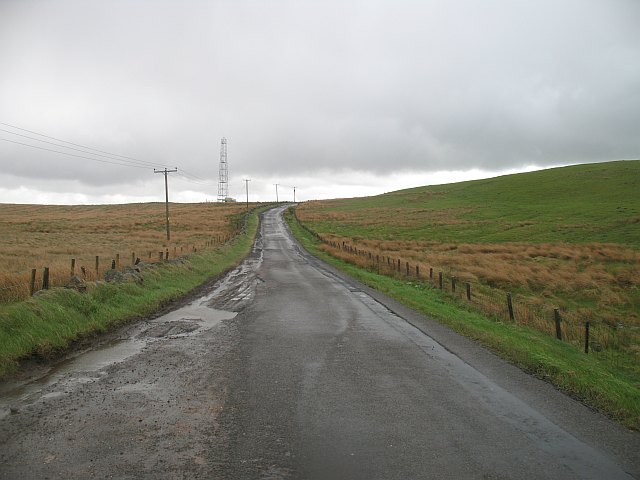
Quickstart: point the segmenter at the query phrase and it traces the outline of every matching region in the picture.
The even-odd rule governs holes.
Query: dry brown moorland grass
[[[357,242],[358,248],[376,252],[380,256],[399,258],[427,268],[431,267],[455,276],[462,281],[470,281],[498,289],[549,299],[559,308],[591,308],[597,310],[601,316],[608,313],[615,317],[618,310],[624,315],[624,323],[631,321],[640,325],[637,311],[629,313],[635,292],[632,287],[640,283],[640,258],[636,250],[622,245],[593,243],[581,244],[552,243],[540,244],[511,243],[489,244],[462,244],[434,242],[370,240],[362,239]],[[328,239],[338,243],[354,244],[353,239],[328,235]]]
[[[121,264],[130,264],[132,252],[143,261],[158,260],[159,252],[168,250],[171,257],[190,251],[212,241],[219,242],[232,235],[236,228],[234,217],[244,212],[247,207],[243,204],[200,203],[196,204],[170,204],[171,242],[166,241],[165,203],[144,203],[140,204],[69,206],[0,204],[0,302],[25,298],[28,294],[28,285],[32,268],[38,269],[37,278],[40,282],[43,267],[49,266],[52,286],[62,285],[69,279],[71,258],[76,258],[76,274],[84,265],[88,280],[95,280],[95,257],[100,256],[101,271],[109,266],[119,253]]]
[[[552,320],[554,307],[560,309],[563,319],[563,335],[566,340],[579,345],[583,340],[584,322],[589,320],[597,330],[597,346],[635,350],[640,329],[640,313],[634,307],[638,300],[637,286],[640,282],[640,259],[636,250],[622,245],[593,243],[575,245],[563,243],[529,244],[523,243],[479,244],[462,244],[423,241],[354,239],[335,235],[323,235],[326,242],[320,248],[334,256],[362,267],[378,269],[382,273],[396,275],[400,259],[400,274],[406,276],[406,264],[410,263],[410,277],[415,275],[416,265],[421,273],[421,280],[436,284],[439,272],[444,272],[444,290],[451,290],[451,278],[455,276],[458,287],[456,294],[463,299],[465,292],[465,282],[473,284],[472,303],[489,315],[504,318],[507,313],[505,298],[507,292],[513,293],[517,321],[554,335],[555,327]],[[357,255],[340,248],[343,243],[366,253]],[[429,269],[434,271],[434,278],[429,280]]]

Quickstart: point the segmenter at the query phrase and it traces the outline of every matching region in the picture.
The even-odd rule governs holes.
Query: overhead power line
[[[104,154],[98,156],[118,157],[113,159],[126,163],[133,162],[150,167],[156,167],[160,166],[165,167],[164,165],[158,163],[150,162],[132,157],[116,154],[84,145],[72,142],[27,129],[3,122],[0,122],[0,124],[14,129],[26,132],[63,143],[91,151],[92,152],[82,152],[92,155]],[[73,150],[77,150],[65,145],[59,145],[43,140],[2,129],[0,130],[14,135],[18,135],[24,137],[34,140],[55,145],[59,147]]]
[[[123,165],[127,165],[138,166],[146,168],[150,168],[154,166],[160,165],[149,162],[139,161],[132,161],[120,160],[116,155],[95,153],[88,151],[88,148],[84,150],[79,148],[70,147],[56,143],[17,133],[9,131],[5,129],[0,129],[1,132],[5,132],[14,135],[59,147],[87,154],[118,161]],[[21,144],[24,145],[33,146],[29,144]],[[61,154],[65,152],[57,152]]]
[[[104,160],[66,152],[55,150],[48,148],[38,146],[15,141],[3,138],[0,138],[0,140],[41,150],[57,153],[74,157],[81,158],[102,163],[138,168],[147,169],[151,167],[142,166],[129,163],[123,163],[115,161]]]

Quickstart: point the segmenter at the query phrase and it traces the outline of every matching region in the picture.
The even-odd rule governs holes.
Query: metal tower
[[[223,137],[221,141],[220,156],[219,173],[218,196],[218,202],[225,202],[228,197],[228,175],[227,152],[227,140]]]

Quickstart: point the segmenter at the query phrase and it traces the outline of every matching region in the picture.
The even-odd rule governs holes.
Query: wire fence
[[[382,251],[363,248],[356,243],[331,236],[326,237],[318,234],[302,223],[298,221],[299,225],[323,244],[322,249],[333,256],[349,263],[380,274],[412,282],[426,287],[440,290],[447,296],[453,300],[466,303],[471,308],[479,311],[496,321],[524,325],[554,336],[559,340],[574,345],[588,353],[615,356],[615,351],[624,351],[637,354],[634,349],[640,344],[640,328],[620,322],[614,323],[603,321],[591,313],[561,309],[547,303],[542,299],[523,294],[513,293],[462,277],[457,276],[446,267],[428,264]]]
[[[65,261],[57,260],[49,262],[47,266],[15,272],[0,274],[0,303],[9,303],[27,299],[40,290],[56,287],[63,287],[69,283],[71,277],[76,276],[87,282],[93,282],[104,279],[106,272],[113,269],[120,270],[125,267],[133,265],[138,262],[151,263],[160,263],[179,258],[198,252],[204,249],[217,247],[232,241],[240,235],[246,233],[250,216],[257,210],[265,206],[256,205],[232,219],[232,226],[231,233],[221,234],[212,234],[199,242],[193,242],[181,245],[175,244],[170,247],[164,245],[153,248],[147,245],[143,250],[139,249],[125,254],[115,253],[111,255],[93,255],[86,253],[71,255]]]

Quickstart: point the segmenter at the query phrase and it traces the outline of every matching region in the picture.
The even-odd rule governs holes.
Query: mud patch
[[[156,325],[142,332],[138,337],[150,337],[155,338],[172,337],[183,336],[194,331],[199,329],[201,325],[196,321],[184,319],[186,321],[172,321]]]

